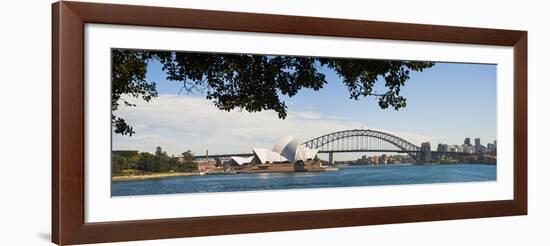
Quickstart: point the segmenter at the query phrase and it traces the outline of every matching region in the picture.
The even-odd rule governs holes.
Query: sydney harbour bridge
[[[313,149],[318,149],[320,153],[326,153],[329,157],[329,163],[333,163],[335,153],[360,153],[373,152],[380,153],[384,152],[397,153],[402,153],[407,154],[414,158],[418,163],[428,162],[431,158],[443,155],[456,157],[466,155],[466,153],[458,152],[451,152],[431,151],[429,146],[419,147],[400,137],[392,134],[380,131],[368,129],[353,129],[335,132],[323,135],[312,139],[303,143],[306,147]],[[248,157],[254,155],[251,153],[240,153],[236,154],[227,154],[197,155],[194,159],[206,159],[211,158],[216,159],[226,159],[232,156]]]

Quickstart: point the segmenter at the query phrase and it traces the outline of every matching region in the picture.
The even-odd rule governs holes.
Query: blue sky
[[[331,69],[322,69],[326,75],[327,85],[319,91],[304,89],[292,98],[285,98],[288,108],[289,122],[281,122],[274,112],[263,112],[259,114],[248,114],[241,112],[234,112],[226,117],[249,118],[253,121],[262,116],[262,122],[273,122],[272,126],[265,125],[260,126],[277,128],[277,124],[293,124],[299,127],[310,128],[317,127],[323,131],[330,130],[329,124],[335,128],[372,128],[401,134],[405,138],[418,145],[423,141],[430,141],[433,147],[438,143],[461,144],[465,137],[480,138],[483,145],[496,139],[496,65],[482,64],[436,63],[435,66],[422,72],[412,72],[410,78],[402,88],[401,95],[407,98],[407,107],[397,111],[391,108],[380,109],[375,98],[362,98],[358,100],[349,99],[349,92],[338,76]],[[202,136],[193,130],[193,124],[182,129],[170,122],[179,115],[179,119],[189,117],[181,125],[185,125],[193,118],[201,118],[200,114],[193,117],[190,112],[175,112],[172,106],[178,104],[172,100],[180,100],[189,108],[207,107],[214,115],[215,109],[210,108],[212,102],[205,99],[204,95],[184,93],[178,96],[181,85],[177,82],[165,80],[165,75],[158,63],[154,62],[149,64],[147,79],[156,82],[159,97],[152,100],[152,104],[159,103],[156,108],[171,107],[166,113],[174,116],[170,119],[159,120],[160,115],[153,119],[143,116],[149,113],[139,111],[139,107],[122,109],[120,113],[128,118],[133,125],[138,125],[136,136],[131,138],[119,136],[113,137],[113,149],[131,148],[151,152],[155,144],[164,146],[176,154],[183,148],[198,149],[212,148],[203,140],[217,138],[213,135],[204,132]],[[237,146],[233,143],[222,144],[216,147],[217,152],[246,150],[250,147],[270,147],[261,145],[285,136],[256,136],[243,145]],[[303,138],[312,138],[317,136],[309,136],[302,131],[298,130],[289,134],[299,135]],[[379,81],[376,88],[378,92],[384,91],[384,81]],[[168,146],[178,143],[178,138],[184,143],[172,150]],[[212,125],[210,129],[224,128],[224,124]],[[229,131],[246,131],[246,129],[237,130],[238,126],[233,126]],[[156,138],[139,138],[146,133]],[[163,135],[157,133],[163,130],[168,131]],[[320,134],[321,130],[309,134]],[[242,128],[260,127],[256,125]],[[245,134],[254,135],[253,131]],[[216,141],[227,141],[221,138]],[[218,120],[203,120],[209,122]]]

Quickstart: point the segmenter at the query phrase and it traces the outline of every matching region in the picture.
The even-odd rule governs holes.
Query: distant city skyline
[[[407,107],[396,111],[392,108],[380,109],[374,97],[352,100],[346,87],[332,70],[323,69],[328,83],[319,91],[304,89],[292,98],[282,97],[288,107],[288,117],[284,120],[279,119],[274,111],[265,111],[257,113],[240,112],[236,110],[229,112],[220,111],[200,93],[177,95],[181,88],[181,83],[167,80],[159,62],[152,62],[148,65],[147,80],[156,82],[159,95],[148,103],[135,99],[129,99],[132,103],[136,103],[137,107],[120,107],[116,114],[123,116],[134,128],[136,132],[132,137],[113,134],[113,150],[122,149],[138,150],[144,152],[154,152],[156,146],[160,146],[171,155],[177,155],[189,149],[202,154],[207,149],[212,153],[221,153],[225,152],[238,153],[249,152],[252,147],[271,148],[275,141],[288,135],[293,135],[305,141],[327,133],[349,129],[376,129],[400,136],[418,146],[425,142],[431,142],[432,149],[439,144],[462,145],[466,138],[479,139],[481,144],[486,145],[496,140],[496,65],[486,64],[438,63],[422,72],[411,72],[410,78],[401,89],[401,93],[407,100]],[[384,81],[379,81],[374,89],[384,91]]]

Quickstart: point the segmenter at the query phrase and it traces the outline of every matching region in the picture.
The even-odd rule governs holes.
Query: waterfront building
[[[461,146],[457,145],[452,145],[450,146],[449,147],[449,152],[463,152],[463,150]]]
[[[475,150],[473,146],[464,144],[462,147],[463,147],[463,153],[472,154],[476,151]]]
[[[245,158],[242,157],[230,156],[231,162],[237,165],[243,165],[249,163],[269,164],[274,163],[291,163],[293,164],[297,162],[305,163],[306,161],[315,159],[318,153],[318,149],[311,149],[306,147],[297,139],[292,136],[288,136],[277,142],[272,151],[264,148],[257,148],[259,147],[252,148],[253,156]]]
[[[206,160],[202,161],[196,161],[198,170],[202,172],[204,172],[215,169],[216,167],[216,160]]]
[[[475,152],[478,153],[482,154],[487,152],[488,151],[486,147],[484,145],[480,145],[476,148]]]
[[[481,144],[480,138],[476,138],[475,141],[475,152],[478,153],[484,153],[486,152],[486,148],[485,146]]]
[[[379,163],[384,165],[388,164],[388,156],[386,154],[382,154],[380,161],[381,162]]]
[[[465,145],[471,146],[471,141],[469,137],[467,138],[465,138],[464,142],[464,146]]]
[[[438,144],[437,151],[440,152],[449,152],[449,145],[447,144],[440,144],[442,143]]]

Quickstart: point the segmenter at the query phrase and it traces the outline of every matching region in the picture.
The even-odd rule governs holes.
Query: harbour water
[[[496,165],[472,164],[453,164],[451,165],[400,165],[378,166],[351,166],[339,167],[339,171],[322,172],[268,173],[221,175],[184,176],[159,179],[113,182],[111,187],[113,196],[147,195],[162,194],[248,191],[269,190],[319,188],[365,186],[386,185],[422,184],[431,183],[467,182],[482,181],[496,181]]]

